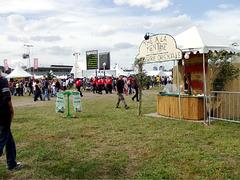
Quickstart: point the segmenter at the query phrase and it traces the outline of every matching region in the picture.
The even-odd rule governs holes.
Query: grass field
[[[15,108],[15,117],[12,126],[12,132],[16,142],[17,150],[17,158],[23,165],[20,170],[12,171],[6,171],[6,164],[5,155],[0,158],[0,178],[3,179],[240,179],[240,124],[215,121],[211,126],[206,126],[202,124],[184,121],[180,121],[142,116],[137,116],[137,110],[138,106],[137,101],[133,102],[129,96],[125,97],[130,109],[125,110],[121,103],[119,109],[115,109],[115,103],[117,99],[116,95],[107,96],[82,99],[83,108],[83,112],[76,114],[77,118],[62,118],[62,114],[55,114],[55,102],[53,98],[50,102],[45,102],[44,106],[20,106]],[[151,113],[156,112],[156,94],[160,90],[156,89],[144,91],[143,102],[143,113]],[[14,97],[13,102],[18,98]]]

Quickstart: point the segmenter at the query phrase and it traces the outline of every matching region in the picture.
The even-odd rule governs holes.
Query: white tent
[[[191,52],[195,53],[198,51],[201,53],[207,53],[211,50],[212,51],[219,51],[224,49],[225,50],[234,52],[234,48],[229,41],[226,40],[202,29],[198,27],[194,26],[192,27],[176,36],[175,37],[176,42],[178,47],[179,48],[184,52]]]
[[[71,73],[75,74],[74,75],[74,78],[82,78],[83,76],[83,72],[80,64],[78,63],[74,63],[74,65],[71,71]]]
[[[32,77],[32,75],[25,71],[18,65],[17,65],[15,69],[8,75],[7,74],[6,78],[19,78]]]
[[[229,52],[235,52],[236,50],[233,45],[229,41],[225,40],[224,39],[202,29],[198,27],[194,26],[176,36],[175,37],[176,43],[179,49],[180,48],[183,52],[188,53],[192,52],[194,53],[198,52],[202,54],[203,54],[203,71],[204,91],[204,123],[206,123],[206,106],[207,102],[206,97],[206,81],[205,60],[205,54],[209,52],[210,51],[215,51],[226,50]],[[181,106],[180,108],[181,105],[178,106],[181,110]],[[180,109],[180,113],[182,112],[181,111]]]
[[[118,76],[122,75],[128,76],[128,73],[123,71],[123,70],[116,62],[115,65],[112,69],[116,70],[116,77],[120,77]]]

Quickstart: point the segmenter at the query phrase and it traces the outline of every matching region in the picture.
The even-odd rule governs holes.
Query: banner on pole
[[[82,105],[80,97],[80,93],[78,92],[72,92],[73,103],[74,111],[77,112],[82,112]]]
[[[65,107],[66,106],[64,93],[60,92],[58,93],[57,94],[56,107],[55,112],[56,110],[56,114],[57,112],[64,113]]]
[[[38,68],[38,58],[34,58],[34,70],[37,70]]]
[[[9,69],[7,61],[7,59],[4,59],[4,71],[8,71]]]

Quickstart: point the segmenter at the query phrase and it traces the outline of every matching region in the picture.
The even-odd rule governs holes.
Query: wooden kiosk
[[[203,120],[205,112],[204,111],[204,95],[203,64],[203,59],[202,54],[198,53],[196,54],[190,53],[188,59],[179,60],[177,66],[178,67],[174,67],[174,77],[179,77],[174,79],[173,84],[179,84],[179,90],[176,94],[162,93],[157,94],[157,113],[164,116],[178,119],[199,120]],[[190,74],[190,81],[191,87],[187,91],[191,91],[191,95],[187,94],[186,93],[185,85],[186,81],[185,75],[186,73]],[[207,65],[205,62],[205,69],[207,69]]]
[[[182,112],[181,110],[182,119],[197,120],[202,120],[204,117],[204,98],[203,96],[199,97],[195,96],[182,96],[181,98],[181,102]],[[170,94],[158,94],[157,97],[157,113],[164,116],[173,118],[180,119],[179,102],[179,97],[178,95]]]
[[[164,34],[157,34],[159,35],[154,35],[150,37],[141,43],[139,55],[135,58],[144,58],[144,63],[160,62],[169,61],[177,61],[177,69],[175,69],[174,80],[178,87],[178,94],[164,94],[162,93],[157,95],[157,114],[172,118],[182,119],[186,119],[199,120],[203,119],[206,111],[205,104],[206,94],[204,90],[204,95],[198,96],[184,96],[180,87],[180,80],[182,85],[182,76],[180,78],[179,67],[183,59],[183,54],[181,50],[177,48],[175,40],[172,36]],[[203,55],[204,59],[200,61],[202,69],[202,75],[203,73],[201,82],[205,82],[205,66],[202,65],[205,64],[205,56]],[[201,93],[204,89],[204,83],[194,83],[201,86]],[[194,73],[194,78],[199,79],[199,74]],[[197,65],[196,68],[200,68]]]
[[[223,50],[232,51],[232,46],[228,42],[221,38],[200,28],[194,26],[174,37],[175,39],[168,35],[153,35],[141,43],[139,55],[135,58],[144,58],[146,63],[162,62],[167,61],[177,61],[177,65],[174,69],[173,80],[175,81],[172,83],[177,85],[178,89],[178,93],[161,93],[157,95],[157,114],[178,119],[185,119],[200,120],[204,119],[204,123],[207,124],[207,112],[209,109],[207,102],[207,94],[209,94],[209,84],[207,85],[211,76],[211,69],[208,70],[207,59],[207,55],[211,50],[211,52]],[[187,97],[184,90],[185,78],[189,73],[191,76],[191,85],[192,91]],[[228,87],[232,89],[236,87],[236,82],[233,87],[230,83]],[[218,107],[221,102],[219,102],[214,106]],[[181,49],[177,48],[176,41]]]

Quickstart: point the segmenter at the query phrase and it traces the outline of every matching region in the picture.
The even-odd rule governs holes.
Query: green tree
[[[55,78],[55,76],[52,71],[51,71],[47,73],[47,76],[48,80],[53,80],[51,79]]]
[[[240,69],[234,66],[232,56],[234,55],[230,53],[229,53],[225,50],[220,50],[222,51],[209,53],[208,57],[209,59],[209,67],[212,67],[213,71],[213,75],[210,80],[211,82],[211,89],[214,91],[223,91],[225,90],[225,86],[227,83],[228,82],[238,77],[240,70]]]
[[[147,77],[146,73],[143,72],[143,68],[144,60],[146,58],[138,58],[140,59],[136,59],[134,63],[134,64],[138,69],[138,74],[136,74],[136,78],[139,90],[139,102],[138,115],[141,115],[142,113],[142,92],[143,88],[146,84],[146,81]]]

